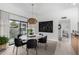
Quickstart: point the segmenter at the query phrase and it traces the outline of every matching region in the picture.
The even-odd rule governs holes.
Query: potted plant
[[[34,34],[33,33],[33,29],[28,29],[29,36],[30,35]]]
[[[2,36],[0,36],[0,50],[5,49],[6,49],[7,44],[9,40],[8,37]]]

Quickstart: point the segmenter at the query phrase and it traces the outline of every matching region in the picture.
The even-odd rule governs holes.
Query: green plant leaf
[[[2,45],[8,43],[9,40],[8,37],[2,36],[0,36],[0,45]]]

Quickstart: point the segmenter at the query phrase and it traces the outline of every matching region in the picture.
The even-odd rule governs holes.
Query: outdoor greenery
[[[9,38],[4,36],[0,36],[0,45],[2,45],[8,43],[9,39]]]
[[[16,28],[18,28],[18,24],[14,21],[10,23],[11,27]]]
[[[15,38],[18,34],[19,27],[18,23],[15,22],[17,21],[12,21],[10,24],[10,38]]]

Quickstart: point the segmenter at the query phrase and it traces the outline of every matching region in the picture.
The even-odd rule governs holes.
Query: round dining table
[[[32,39],[36,39],[38,42],[38,39],[43,38],[41,37],[45,37],[44,36],[36,34],[37,35],[27,35],[29,36],[25,35],[23,35],[19,38],[24,42],[27,42],[27,40]]]

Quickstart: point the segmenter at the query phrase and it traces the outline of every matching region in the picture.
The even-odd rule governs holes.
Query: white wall
[[[72,33],[72,30],[76,30],[77,32],[77,26],[78,28],[77,24],[79,15],[78,17],[78,8],[75,6],[72,7],[67,9],[65,9],[61,12],[59,13],[59,17],[67,17],[68,20],[70,20],[70,26],[69,24],[70,28],[69,33],[71,34]],[[71,39],[69,41],[69,43],[71,43]],[[70,34],[70,38],[72,36]],[[60,20],[61,20],[61,19],[60,18]]]
[[[71,22],[71,32],[73,30],[77,30],[77,26],[78,16],[78,8],[77,7],[74,7],[66,9],[61,12],[60,13],[59,17],[63,17],[66,16],[68,20],[69,18]]]
[[[77,27],[77,31],[79,31],[79,6],[78,8],[78,18]]]
[[[49,20],[40,19],[42,20],[38,21],[38,23],[37,23],[35,28],[37,29],[35,29],[36,33],[44,33],[42,34],[47,35],[48,40],[58,41],[58,20],[55,19]],[[39,31],[39,22],[43,22],[41,21],[53,21],[53,32],[52,33],[40,32]]]
[[[56,10],[53,11],[52,8],[53,10],[53,6],[51,9],[52,11],[50,11],[48,6],[44,7],[47,9],[44,11],[48,11],[46,13],[44,12],[43,14],[43,12],[40,14],[39,15],[38,17],[39,21],[46,21],[53,20],[54,24],[53,22],[54,26],[53,24],[53,33],[45,33],[43,34],[47,34],[49,40],[56,40],[58,39],[58,20],[61,20],[61,17],[67,17],[67,20],[68,18],[71,22],[71,26],[70,24],[71,30],[72,33],[72,30],[77,30],[77,26],[78,16],[78,8],[73,6],[72,7],[66,8],[61,7],[61,9],[59,6],[59,10],[57,7],[56,9],[58,10],[54,11]],[[40,13],[40,11],[38,12]],[[64,7],[65,7],[65,6],[64,5]],[[55,38],[56,38],[57,39],[55,39]]]

